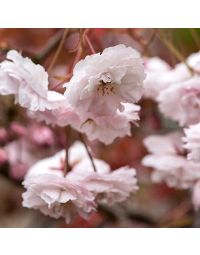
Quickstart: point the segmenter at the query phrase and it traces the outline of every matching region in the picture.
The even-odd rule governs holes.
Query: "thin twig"
[[[147,52],[149,47],[154,40],[156,36],[157,32],[157,29],[153,29],[152,35],[151,36],[147,43],[145,44],[142,51],[142,55],[145,55]]]
[[[65,131],[66,142],[65,147],[65,157],[64,172],[64,176],[66,176],[66,175],[69,171],[70,170],[69,157],[69,149],[70,143],[69,139],[70,141],[70,136],[71,130],[70,126],[68,126],[64,129]]]
[[[189,28],[190,34],[191,32],[192,37],[198,48],[199,50],[200,48],[200,37],[195,28]]]
[[[84,35],[85,40],[87,43],[89,47],[91,52],[93,53],[91,54],[96,54],[96,52],[90,40],[86,34],[85,33],[85,37]]]
[[[64,43],[69,31],[69,28],[66,28],[63,33],[63,35],[59,45],[51,62],[47,70],[47,72],[50,72],[54,65],[57,59],[64,44]]]
[[[39,63],[44,59],[50,54],[52,50],[54,50],[59,43],[62,37],[63,33],[63,32],[64,31],[60,30],[51,38],[50,38],[47,44],[41,51],[41,52],[34,57],[33,60],[35,63]]]
[[[98,172],[97,171],[93,158],[87,145],[81,133],[79,133],[79,135],[80,139],[84,146],[90,159],[94,172]]]
[[[77,51],[82,43],[84,36],[89,30],[90,29],[79,29],[79,40],[76,47],[74,49],[70,50],[69,49],[69,53],[72,53]]]
[[[55,90],[65,83],[66,82],[70,80],[71,76],[70,74],[67,74],[65,78],[57,84],[52,87],[51,90]]]
[[[186,61],[186,59],[184,57],[176,47],[164,36],[163,35],[162,33],[159,33],[159,38],[161,41],[179,61],[184,63],[188,69],[191,74],[195,73],[194,72],[194,70],[190,67]]]

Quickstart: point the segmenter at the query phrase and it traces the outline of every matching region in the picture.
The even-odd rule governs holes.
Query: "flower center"
[[[99,83],[99,84],[97,88],[97,92],[101,95],[103,96],[106,95],[114,94],[116,93],[114,83],[112,82],[112,78],[110,74],[111,73],[104,73],[100,76]]]

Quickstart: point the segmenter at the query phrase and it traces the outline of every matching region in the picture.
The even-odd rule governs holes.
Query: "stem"
[[[191,74],[193,75],[194,71],[187,63],[184,57],[176,48],[169,40],[160,33],[159,39],[163,42],[163,43],[170,51],[179,61],[184,63],[188,69]]]
[[[70,80],[71,76],[69,73],[68,75],[66,75],[65,79],[64,79],[60,82],[52,87],[51,90],[55,90],[65,83],[66,82]]]
[[[69,142],[71,130],[70,126],[69,126],[64,129],[65,131],[66,140],[65,151],[65,159],[64,172],[64,176],[66,176],[70,169],[69,160],[69,152],[68,154],[69,150],[69,146],[70,144]]]
[[[36,55],[33,59],[35,63],[40,63],[40,61],[41,61],[48,56],[51,52],[59,43],[62,37],[63,33],[63,31],[61,30],[57,32],[53,37],[54,38],[51,38],[47,44],[40,53]]]
[[[149,47],[154,40],[155,38],[157,33],[157,29],[153,29],[152,35],[151,36],[147,43],[145,44],[142,51],[142,55],[146,55]]]
[[[47,70],[47,72],[50,72],[54,65],[57,59],[64,44],[64,43],[69,31],[69,28],[68,28],[66,29],[65,29],[63,33],[62,38],[58,47],[52,60]]]
[[[194,41],[199,49],[200,49],[200,39],[199,35],[196,30],[195,28],[189,28],[189,30],[191,34]]]
[[[92,54],[96,54],[96,52],[90,40],[86,34],[85,33],[85,37],[84,37],[86,42],[87,42],[88,45],[92,53]]]
[[[79,135],[80,139],[84,146],[90,159],[94,172],[97,172],[96,166],[95,166],[93,158],[85,141],[82,135],[82,134],[79,133]]]
[[[70,69],[69,73],[72,77],[73,71],[73,69],[78,61],[80,60],[83,52],[82,46],[80,44],[80,47],[78,49],[75,57],[72,65]]]

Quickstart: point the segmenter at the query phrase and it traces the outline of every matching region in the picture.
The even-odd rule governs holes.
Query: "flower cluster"
[[[179,63],[173,68],[169,67],[165,62],[158,58],[147,59],[145,66],[147,74],[147,78],[144,83],[145,89],[145,97],[155,100],[158,104],[159,110],[166,117],[178,123],[180,128],[184,127],[184,133],[182,132],[165,135],[156,135],[150,136],[144,139],[144,145],[151,154],[144,157],[142,162],[145,166],[153,168],[152,177],[152,182],[160,182],[164,181],[168,186],[183,189],[192,189],[193,193],[193,204],[196,209],[200,209],[200,191],[199,187],[200,177],[200,141],[199,137],[200,133],[200,79],[199,73],[200,69],[200,51],[189,56],[184,63]]]
[[[46,123],[63,127],[67,125],[71,125],[75,129],[80,132],[85,133],[90,140],[98,140],[106,144],[112,143],[115,138],[130,135],[131,123],[136,124],[139,119],[139,112],[140,108],[136,103],[141,99],[143,92],[143,81],[145,78],[143,62],[138,52],[132,48],[121,45],[108,48],[104,50],[102,54],[95,54],[88,56],[75,65],[72,78],[68,83],[64,84],[65,90],[64,95],[55,91],[48,90],[48,75],[42,66],[34,64],[30,59],[22,57],[18,52],[14,51],[8,52],[6,60],[1,63],[0,70],[0,81],[1,83],[0,94],[4,95],[15,94],[15,102],[19,103],[22,107],[28,108],[28,115],[40,121],[45,121]]]
[[[165,182],[169,187],[192,190],[192,198],[195,209],[200,209],[200,52],[192,54],[182,63],[178,63],[173,67],[158,57],[148,58],[143,59],[135,49],[122,44],[104,49],[102,53],[92,54],[73,64],[72,70],[67,73],[62,82],[50,88],[49,81],[55,81],[45,70],[43,66],[34,63],[28,57],[24,57],[14,49],[8,52],[5,60],[0,63],[0,95],[13,95],[16,103],[25,108],[27,115],[31,120],[27,127],[21,126],[13,121],[10,128],[17,139],[8,138],[5,130],[0,128],[0,143],[4,145],[0,150],[0,165],[9,164],[11,177],[20,181],[25,175],[24,181],[23,206],[39,210],[44,214],[57,219],[61,217],[68,223],[77,215],[86,218],[97,209],[99,204],[109,206],[126,201],[138,188],[135,169],[127,166],[112,170],[109,164],[104,161],[91,156],[91,150],[80,133],[84,133],[88,140],[97,140],[107,145],[112,143],[116,138],[121,138],[127,135],[131,135],[133,124],[137,126],[141,107],[138,103],[142,97],[153,100],[157,103],[159,111],[164,116],[177,124],[172,132],[164,135],[149,135],[144,140],[144,144],[149,154],[143,157],[142,164],[146,167],[153,169],[151,175],[152,182],[158,183]],[[62,136],[59,145],[55,145],[55,135],[52,129],[59,130],[63,135],[69,126],[77,133],[84,143],[76,142],[69,148],[70,137],[66,136],[66,144]],[[35,124],[34,119],[45,124]],[[45,151],[51,146],[51,150]]]
[[[65,152],[64,150],[57,153],[52,157],[41,160],[31,167],[26,176],[23,184],[27,191],[23,195],[23,205],[26,207],[40,210],[44,214],[56,218],[63,217],[68,224],[77,213],[82,217],[87,218],[90,213],[96,210],[97,206],[97,203],[103,203],[107,205],[110,205],[124,201],[133,193],[138,189],[135,169],[126,167],[123,167],[114,171],[111,171],[110,166],[105,162],[98,159],[94,159],[94,163],[97,171],[95,173],[88,156],[82,143],[76,142],[69,150],[69,162],[72,168],[65,176],[63,172],[65,161]]]

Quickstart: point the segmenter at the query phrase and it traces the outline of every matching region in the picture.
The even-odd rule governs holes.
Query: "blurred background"
[[[158,111],[156,103],[147,98],[140,101],[142,107],[140,128],[133,128],[133,136],[115,140],[112,145],[106,146],[96,142],[90,143],[96,156],[108,162],[113,169],[126,165],[134,166],[138,171],[140,190],[125,204],[111,208],[102,208],[96,213],[92,215],[88,221],[78,218],[71,225],[66,225],[63,220],[54,220],[35,211],[23,208],[21,204],[23,188],[21,184],[23,178],[30,166],[40,159],[50,156],[64,147],[64,138],[60,129],[47,126],[43,123],[37,123],[26,116],[25,110],[14,104],[12,96],[0,97],[0,216],[0,227],[191,227],[196,225],[195,214],[191,205],[190,192],[168,188],[165,184],[152,184],[150,180],[151,170],[143,167],[141,161],[146,152],[142,142],[144,137],[151,134],[167,133],[168,131],[177,129],[176,124],[163,118]],[[87,34],[96,52],[101,52],[104,48],[122,43],[135,48],[145,57],[158,56],[168,62],[172,67],[181,60],[177,53],[177,49],[184,59],[193,52],[197,52],[200,48],[200,29],[136,29],[131,28],[123,29],[100,28],[98,29],[87,29]],[[62,38],[63,29],[0,29],[0,62],[5,59],[7,51],[15,49],[30,57],[34,62],[42,64],[45,68],[49,67]],[[63,80],[72,68],[78,51],[79,40],[86,29],[70,29],[61,51],[49,73],[49,87],[51,88]],[[91,53],[88,47],[80,53],[82,58]],[[77,139],[77,133],[73,133],[73,140]]]

